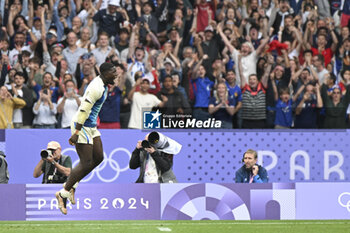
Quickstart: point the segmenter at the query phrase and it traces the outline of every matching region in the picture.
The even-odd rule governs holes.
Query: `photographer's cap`
[[[0,156],[2,156],[6,157],[5,153],[2,151],[0,151]]]
[[[60,145],[57,141],[50,141],[47,146],[47,149],[51,149],[55,150],[62,147]]]

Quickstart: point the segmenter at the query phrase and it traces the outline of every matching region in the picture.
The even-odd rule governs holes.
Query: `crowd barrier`
[[[49,220],[204,220],[253,220],[272,219],[277,220],[342,219],[350,219],[350,183],[313,183],[285,183],[251,184],[182,183],[176,184],[81,184],[78,188],[76,194],[76,205],[67,204],[68,215],[62,215],[59,211],[54,193],[61,188],[61,185],[26,184],[4,184],[0,185],[0,215],[0,220],[25,220],[29,221],[40,220],[44,221]]]
[[[161,132],[177,141],[183,145],[181,152],[174,157],[174,172],[180,183],[234,183],[235,171],[242,166],[241,160],[244,152],[249,148],[257,150],[259,155],[258,163],[263,165],[268,171],[270,182],[292,183],[297,182],[350,182],[350,169],[349,130],[323,131],[309,130],[297,131],[293,130],[285,131],[270,130],[252,131],[233,130],[229,131],[188,131],[175,130]],[[74,147],[69,145],[70,130],[58,129],[52,130],[27,129],[23,130],[0,130],[0,140],[5,146],[10,175],[10,184],[18,184],[41,183],[41,178],[35,179],[32,174],[35,166],[40,159],[40,151],[46,148],[47,143],[52,140],[56,140],[61,144],[63,154],[72,156],[74,167],[78,162],[78,157]],[[86,183],[132,183],[136,181],[139,171],[129,169],[129,160],[138,140],[142,140],[149,131],[131,130],[101,130],[105,161],[81,182]]]

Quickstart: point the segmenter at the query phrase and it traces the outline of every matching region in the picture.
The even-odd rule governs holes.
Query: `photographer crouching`
[[[129,167],[132,169],[140,168],[140,174],[136,182],[137,183],[177,183],[176,178],[172,170],[173,160],[173,156],[179,153],[182,147],[179,143],[167,137],[160,133],[154,131],[146,135],[145,140],[141,141],[138,141],[129,163]]]
[[[54,183],[62,183],[66,182],[67,178],[70,174],[72,167],[72,161],[70,156],[66,156],[61,154],[61,147],[59,143],[55,141],[52,141],[48,143],[46,150],[42,150],[40,154],[41,155],[41,159],[34,169],[33,177],[37,178],[44,174],[42,182],[43,184]]]

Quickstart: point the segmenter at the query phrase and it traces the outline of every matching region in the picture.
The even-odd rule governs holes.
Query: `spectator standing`
[[[33,90],[24,85],[24,76],[22,72],[17,72],[15,75],[14,82],[12,85],[12,89],[11,91],[13,96],[16,97],[20,98],[24,100],[26,104],[25,105],[22,109],[15,109],[13,114],[13,120],[14,128],[31,128],[34,116],[32,110],[33,105],[35,100],[35,94]]]
[[[35,115],[35,117],[33,121],[34,128],[39,128],[54,129],[57,122],[56,118],[57,110],[57,105],[51,101],[51,91],[48,89],[43,89],[39,91],[39,100],[35,103],[33,107],[33,111]]]
[[[8,90],[6,86],[2,86],[1,88],[0,86],[0,129],[4,129],[9,128],[7,129],[13,128],[13,124],[12,122],[14,109],[23,108],[26,104],[24,100],[16,97],[13,97]]]
[[[142,129],[142,112],[145,111],[149,110],[149,111],[154,107],[159,107],[161,108],[165,106],[165,104],[168,100],[166,96],[162,96],[162,101],[158,99],[155,95],[151,94],[148,93],[148,92],[150,88],[150,81],[145,77],[143,78],[139,78],[136,82],[134,86],[131,90],[128,96],[128,99],[132,102],[130,119],[128,127],[131,128],[138,129]],[[140,90],[139,92],[135,92],[135,91],[138,86],[140,86]]]
[[[77,36],[75,32],[72,31],[67,34],[68,47],[64,49],[62,54],[67,61],[68,63],[68,70],[71,74],[75,73],[76,67],[78,63],[79,58],[85,53],[89,52],[88,51],[87,49],[78,47],[76,44],[77,40]]]
[[[63,97],[59,99],[58,103],[57,104],[57,112],[62,115],[61,124],[61,128],[70,128],[70,124],[73,117],[78,110],[79,107],[81,103],[80,97],[76,94],[77,89],[75,84],[72,80],[68,80],[64,82],[65,90]]]
[[[233,123],[232,116],[234,115],[235,111],[235,107],[236,103],[235,103],[233,98],[229,98],[229,96],[226,84],[223,82],[219,82],[216,87],[215,93],[215,97],[212,97],[209,103],[208,112],[217,120],[221,120],[222,124],[221,123],[221,128],[228,129],[232,129],[232,121]]]

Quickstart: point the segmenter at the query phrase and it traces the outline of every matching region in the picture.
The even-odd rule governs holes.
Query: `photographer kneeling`
[[[140,174],[136,182],[137,183],[177,183],[176,178],[172,170],[173,160],[173,156],[179,153],[182,147],[179,143],[167,137],[160,133],[154,131],[147,135],[143,141],[138,141],[129,163],[129,167],[132,169],[140,168]]]
[[[72,167],[72,161],[70,156],[61,155],[61,147],[59,143],[55,141],[52,141],[47,144],[47,149],[41,151],[41,159],[36,166],[34,170],[33,176],[36,178],[40,177],[44,173],[42,184],[53,183],[62,183],[66,182],[67,178],[70,174]]]

